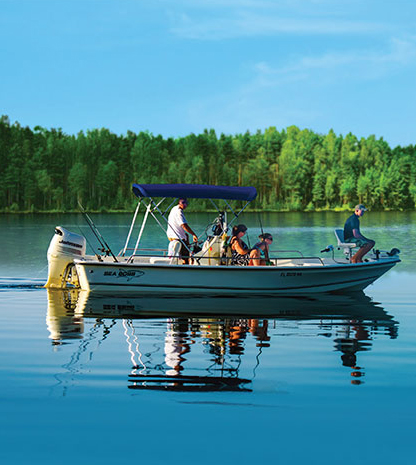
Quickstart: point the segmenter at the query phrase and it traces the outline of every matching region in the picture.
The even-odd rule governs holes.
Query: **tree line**
[[[262,210],[309,210],[350,208],[357,203],[364,203],[373,209],[388,210],[414,209],[416,204],[416,146],[390,148],[387,142],[374,136],[359,139],[350,133],[345,136],[336,135],[332,129],[325,135],[293,126],[280,131],[273,127],[252,134],[218,135],[212,130],[177,138],[165,138],[146,132],[135,133],[130,131],[125,135],[117,135],[106,129],[95,129],[69,136],[60,129],[52,129],[23,127],[17,122],[12,124],[6,115],[0,118],[0,212],[74,211],[78,209],[78,200],[89,211],[130,211],[137,202],[131,190],[132,183],[192,183],[199,184],[255,186],[259,195],[251,207]],[[190,204],[190,208],[197,209],[210,206],[209,200]]]

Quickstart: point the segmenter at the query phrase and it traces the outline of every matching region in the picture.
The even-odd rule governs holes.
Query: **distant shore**
[[[338,207],[340,208],[324,209],[316,209],[294,210],[282,209],[278,210],[272,209],[266,209],[262,210],[258,209],[248,209],[244,212],[248,213],[320,213],[325,212],[340,213],[353,211],[353,207]],[[80,210],[64,210],[66,211],[52,210],[38,211],[30,210],[14,211],[0,210],[0,215],[6,215],[29,214],[35,215],[40,214],[46,214],[50,215],[55,214],[74,214],[81,213]],[[117,210],[107,210],[103,209],[97,210],[90,210],[86,209],[86,213],[99,214],[128,214],[133,213],[133,209]],[[372,212],[414,212],[416,209],[371,209]],[[211,209],[196,210],[188,209],[188,213],[215,213],[217,210]]]

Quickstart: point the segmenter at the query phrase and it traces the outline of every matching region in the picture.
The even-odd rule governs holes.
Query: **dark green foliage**
[[[11,124],[7,116],[0,117],[0,211],[68,211],[77,209],[79,200],[88,210],[131,210],[136,202],[131,190],[132,183],[187,183],[225,185],[254,185],[260,193],[251,208],[270,210],[302,210],[348,208],[361,201],[374,209],[414,209],[416,201],[416,146],[392,149],[383,139],[378,140],[373,136],[359,140],[352,134],[338,136],[331,130],[326,136],[292,126],[280,132],[274,127],[253,134],[217,135],[214,130],[206,130],[200,135],[191,134],[185,137],[165,139],[147,132],[134,133],[130,131],[125,135],[119,136],[105,129],[82,132],[75,136],[65,134],[59,129],[48,130],[38,126],[33,129],[21,127],[18,123]],[[202,200],[191,204],[192,209],[212,207],[209,201]]]

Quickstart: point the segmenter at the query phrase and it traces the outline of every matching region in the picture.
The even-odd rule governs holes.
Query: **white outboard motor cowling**
[[[55,227],[55,234],[51,241],[47,252],[48,264],[48,280],[45,287],[52,288],[65,288],[68,283],[65,278],[68,265],[72,263],[75,258],[81,258],[85,256],[86,250],[86,239],[82,236],[71,232],[59,226]]]

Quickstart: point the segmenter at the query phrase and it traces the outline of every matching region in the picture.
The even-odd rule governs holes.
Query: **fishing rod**
[[[266,246],[265,251],[265,258],[268,263],[269,261],[269,248],[270,247]],[[264,236],[264,233],[261,219],[260,214],[258,211],[258,217],[260,225],[261,231],[262,236]]]
[[[260,214],[258,211],[258,217],[260,225],[261,230],[261,234],[264,235],[264,233],[261,219]]]
[[[94,253],[98,260],[98,261],[102,261],[101,256],[95,250],[93,246],[88,239],[88,237],[86,236],[84,236],[86,240],[87,243],[91,249]],[[78,228],[82,236],[84,234],[79,226],[78,227]]]
[[[100,232],[84,209],[79,200],[78,199],[78,204],[85,219],[90,227],[90,228],[100,244],[102,248],[102,252],[106,252],[107,257],[110,253],[116,263],[118,261],[111,250],[109,246],[104,239]]]

